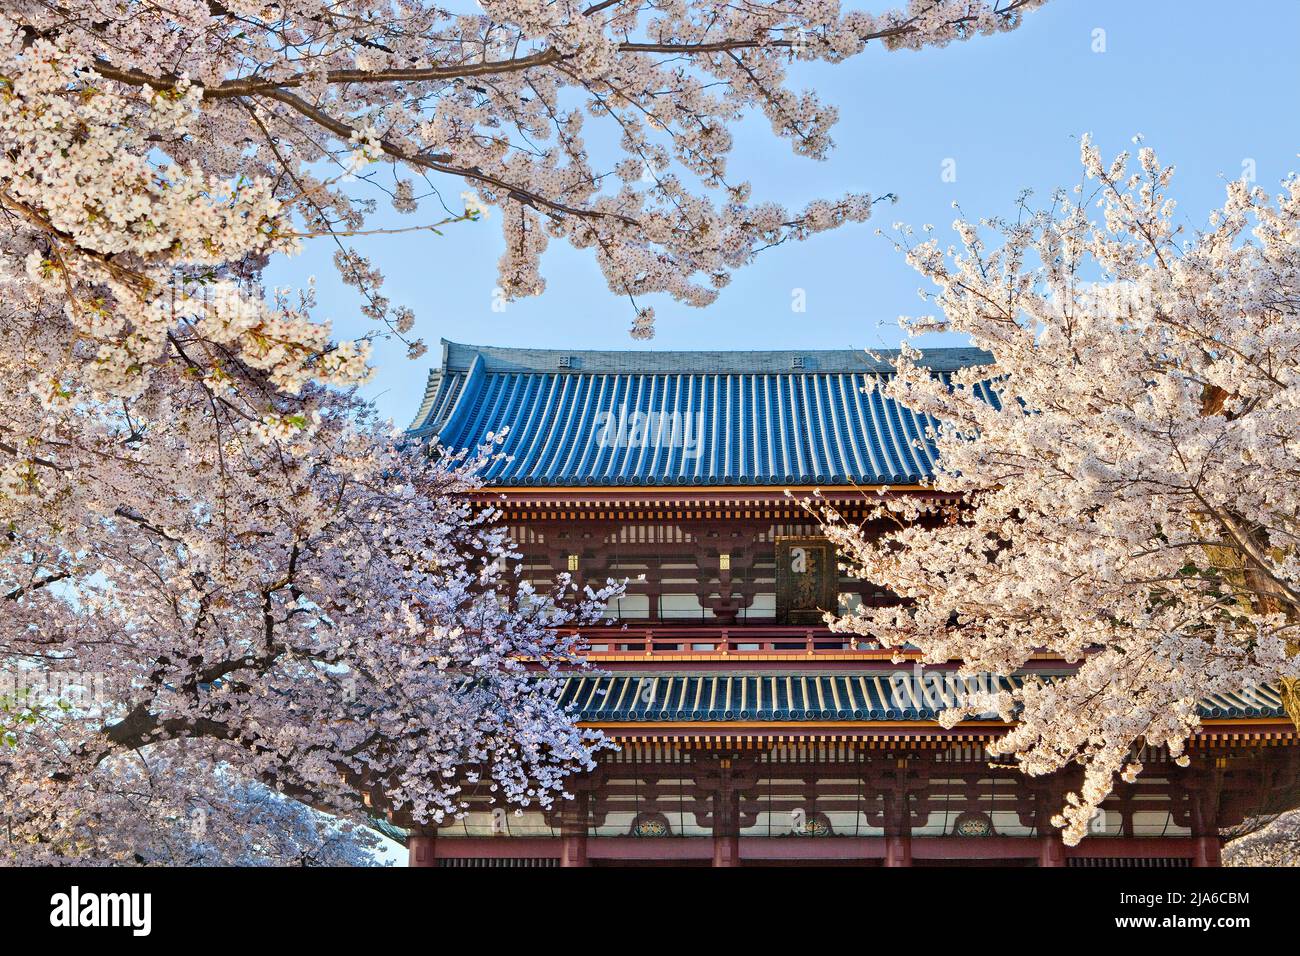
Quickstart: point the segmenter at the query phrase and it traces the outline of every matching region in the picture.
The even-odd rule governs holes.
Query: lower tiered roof
[[[928,671],[922,680],[913,680],[909,672],[902,680],[878,671],[855,673],[680,674],[661,671],[636,674],[576,675],[564,679],[561,701],[575,708],[578,720],[585,723],[707,721],[711,722],[934,721],[941,710],[964,703],[970,694],[983,690],[1005,690],[1021,685],[1023,678],[994,676],[962,678],[951,673],[940,675]],[[1198,706],[1202,719],[1286,718],[1276,687],[1265,686],[1204,698]]]

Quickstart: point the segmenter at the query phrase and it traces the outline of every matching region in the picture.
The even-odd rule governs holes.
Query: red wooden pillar
[[[1061,831],[1051,823],[1052,818],[1063,803],[1066,786],[1065,780],[1059,776],[1035,782],[1032,786],[1032,803],[1026,809],[1032,813],[1031,820],[1038,834],[1039,846],[1038,867],[1065,867],[1067,862]]]
[[[720,771],[718,787],[713,796],[714,807],[713,818],[713,849],[712,866],[717,867],[733,867],[739,865],[739,797],[732,787],[730,764],[730,759],[722,759],[720,763]]]
[[[1195,847],[1193,861],[1193,867],[1221,867],[1221,845],[1220,838],[1216,836],[1200,836],[1195,838]]]
[[[1213,772],[1195,776],[1189,773],[1188,785],[1190,793],[1191,827],[1195,847],[1193,861],[1194,867],[1217,867],[1221,865],[1221,844],[1218,835],[1218,821],[1221,792],[1221,770],[1217,767]]]
[[[587,841],[589,820],[588,813],[589,791],[584,789],[575,792],[571,807],[561,814],[561,867],[588,867]]]
[[[733,867],[739,865],[739,836],[734,834],[725,835],[715,834],[713,840],[713,852],[712,867]]]
[[[587,846],[587,835],[585,831],[564,835],[562,841],[560,867],[588,867]]]
[[[1062,867],[1066,866],[1065,847],[1058,833],[1048,833],[1040,838],[1040,849],[1038,861],[1039,867]]]
[[[430,828],[421,830],[414,830],[407,836],[408,867],[436,867],[436,829]]]
[[[884,867],[910,867],[912,863],[911,842],[910,831],[895,835],[885,835],[885,850]]]
[[[885,852],[884,867],[910,867],[912,863],[910,801],[908,786],[906,757],[897,760],[891,788],[885,795]]]

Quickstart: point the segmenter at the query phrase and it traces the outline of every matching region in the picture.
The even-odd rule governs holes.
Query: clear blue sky
[[[1012,213],[1018,190],[1031,186],[1043,200],[1053,187],[1078,182],[1078,135],[1090,131],[1106,156],[1130,147],[1135,133],[1178,169],[1173,190],[1187,225],[1199,226],[1223,194],[1223,179],[1240,177],[1244,158],[1255,160],[1258,182],[1271,191],[1297,164],[1300,128],[1293,104],[1300,85],[1300,4],[1290,0],[1051,0],[1015,32],[919,53],[872,50],[841,65],[806,65],[794,78],[797,86],[811,86],[841,111],[834,154],[823,164],[793,156],[759,115],[739,127],[731,178],[752,180],[755,199],[774,199],[797,209],[809,200],[854,191],[899,194],[898,205],[879,204],[874,220],[770,250],[738,275],[713,306],[700,311],[658,297],[655,348],[864,348],[896,345],[898,315],[927,310],[915,294],[922,281],[875,231],[897,221],[935,225],[942,242],[950,241],[955,199],[969,217]],[[541,297],[509,304],[504,313],[490,309],[501,242],[498,213],[485,222],[458,224],[441,237],[426,233],[356,240],[386,274],[389,298],[416,309],[418,334],[431,346],[425,358],[410,362],[396,346],[378,348],[379,373],[366,391],[397,424],[406,426],[418,404],[440,337],[470,343],[580,349],[647,347],[629,340],[630,306],[609,292],[590,255],[553,243],[542,268],[549,285]],[[357,336],[373,326],[360,314],[355,293],[334,279],[329,246],[319,241],[300,257],[275,263],[269,278],[278,285],[299,285],[317,275],[320,317],[332,319],[339,337]],[[386,211],[373,224],[399,226],[424,220]],[[807,312],[790,311],[794,288],[806,289]],[[464,185],[447,181],[441,191],[455,203]],[[956,182],[940,178],[945,159],[956,162]],[[1105,53],[1093,52],[1095,29],[1105,30]]]

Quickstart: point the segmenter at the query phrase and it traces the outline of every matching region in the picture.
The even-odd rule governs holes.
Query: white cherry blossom
[[[1083,180],[1073,194],[1059,193],[1040,209],[1024,198],[1016,220],[956,221],[960,245],[945,250],[930,236],[914,246],[910,231],[900,239],[912,264],[935,284],[938,315],[903,320],[909,333],[957,332],[989,352],[989,363],[941,378],[908,349],[882,390],[933,419],[940,466],[932,487],[952,495],[945,504],[904,497],[882,501],[877,523],[864,530],[831,520],[831,532],[853,570],[906,599],[898,608],[862,608],[834,624],[842,630],[918,647],[928,660],[958,660],[969,670],[1010,674],[1041,652],[1078,666],[1069,676],[972,703],[973,712],[991,707],[1017,723],[995,746],[1032,774],[1049,774],[1074,761],[1086,765],[1084,782],[1057,819],[1075,843],[1117,777],[1138,773],[1137,745],[1165,746],[1179,759],[1199,724],[1197,703],[1208,695],[1279,683],[1292,721],[1300,721],[1297,693],[1300,597],[1300,177],[1289,177],[1275,197],[1243,180],[1227,183],[1225,202],[1198,231],[1182,226],[1168,190],[1173,174],[1148,147],[1105,163],[1087,136],[1082,141]]]
[[[457,15],[431,3],[195,0],[168,3],[13,0],[0,13],[0,619],[0,674],[16,684],[91,680],[94,694],[14,696],[0,717],[5,859],[29,862],[122,861],[133,836],[155,848],[171,811],[205,789],[264,785],[352,820],[377,815],[426,826],[461,811],[458,770],[468,767],[506,804],[548,804],[601,744],[555,704],[551,674],[577,651],[552,625],[592,619],[611,590],[575,595],[564,580],[544,594],[515,579],[505,534],[463,500],[486,448],[461,461],[400,444],[350,390],[368,380],[374,335],[394,335],[422,355],[415,312],[386,298],[382,271],[351,245],[383,197],[421,229],[493,215],[505,238],[499,285],[509,298],[543,291],[540,258],[553,238],[592,252],[610,288],[633,301],[633,335],[653,335],[652,293],[703,306],[763,248],[868,218],[870,196],[812,199],[802,212],[758,200],[729,172],[733,126],[747,110],[761,111],[799,155],[826,157],[835,109],[786,86],[791,59],[837,62],[871,47],[913,50],[1015,28],[1038,0],[909,0],[905,8],[872,15],[818,0],[757,3],[484,0],[481,13]],[[356,291],[375,334],[340,342],[316,313],[314,286],[273,290],[261,281],[267,263],[315,241],[331,244],[340,278]],[[150,793],[132,818],[134,787],[161,760],[176,785]],[[441,206],[450,181],[466,191],[463,216]],[[607,152],[588,148],[588,125],[610,132]]]

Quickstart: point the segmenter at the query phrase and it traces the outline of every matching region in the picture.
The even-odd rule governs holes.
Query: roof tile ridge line
[[[669,375],[665,372],[658,371],[653,374],[652,387],[648,405],[646,430],[643,434],[642,446],[637,460],[636,471],[644,485],[657,485],[658,464],[667,399]],[[656,433],[652,437],[649,430],[653,427]],[[647,453],[650,459],[647,464]]]
[[[725,379],[725,398],[721,405],[723,415],[722,432],[722,468],[721,480],[725,483],[733,483],[731,472],[732,449],[731,444],[732,431],[731,424],[733,406],[732,385],[744,376],[740,374],[726,374]]]
[[[427,427],[430,431],[444,421],[446,416],[460,392],[465,376],[461,373],[442,374],[443,384],[432,412]]]
[[[616,416],[614,420],[618,430],[612,442],[608,440],[608,435],[604,443],[597,441],[593,464],[593,471],[600,461],[602,453],[608,453],[604,466],[600,471],[599,478],[607,480],[612,477],[611,473],[614,463],[617,459],[620,443],[625,440],[626,432],[628,400],[630,393],[630,376],[621,373],[610,372],[604,373],[613,379],[613,389],[610,394],[610,412]]]
[[[572,397],[565,402],[568,408],[562,424],[558,414],[546,445],[539,451],[538,460],[532,471],[534,479],[549,479],[553,481],[565,474],[560,458],[567,459],[566,450],[570,450],[574,435],[584,430],[582,424],[589,406],[589,395],[592,377],[583,372],[575,376],[566,377],[566,390],[572,379]],[[542,468],[543,461],[548,462],[545,471],[538,475],[538,469]]]
[[[760,434],[757,395],[757,382],[755,374],[751,372],[748,377],[749,395],[748,417],[749,425],[749,448],[742,471],[742,481],[752,481],[758,472],[760,455]],[[745,439],[742,428],[741,442]]]
[[[736,483],[741,483],[749,477],[753,429],[746,430],[746,423],[749,419],[747,413],[746,398],[747,392],[752,402],[752,373],[737,375],[736,390],[736,436],[735,440],[736,454]]]
[[[768,392],[770,409],[774,407],[776,414],[776,434],[779,441],[778,446],[779,456],[774,456],[774,460],[779,457],[780,468],[772,470],[772,476],[780,483],[788,483],[795,472],[791,461],[793,457],[788,438],[785,409],[787,396],[785,376],[777,374],[771,381],[772,388]]]
[[[689,375],[690,390],[689,397],[700,411],[701,434],[699,440],[699,453],[695,456],[693,468],[689,469],[685,479],[688,484],[702,484],[705,453],[706,447],[709,447],[707,413],[707,376],[693,371]]]
[[[831,439],[836,436],[828,432],[827,421],[830,399],[829,378],[831,373],[818,373],[810,377],[816,409],[818,429],[824,454],[826,471],[823,475],[818,476],[818,483],[835,482],[837,476],[835,463],[839,462],[840,468],[846,470],[841,449],[832,448]],[[825,385],[826,403],[822,401],[822,385]]]
[[[755,356],[759,357],[792,356],[834,356],[843,359],[856,359],[856,368],[814,369],[808,371],[847,375],[855,370],[877,375],[894,371],[889,359],[875,360],[875,356],[895,355],[901,352],[899,348],[866,349],[862,348],[708,349],[577,349],[487,345],[476,345],[451,341],[443,337],[440,341],[444,351],[443,370],[462,371],[466,369],[449,369],[452,351],[483,357],[491,366],[496,358],[514,361],[525,367],[493,370],[519,372],[529,374],[563,374],[569,370],[554,368],[540,368],[526,360],[528,356],[598,356],[623,359],[624,365],[604,369],[578,369],[591,373],[623,373],[645,371],[670,371],[661,365],[670,356]],[[920,349],[921,364],[939,371],[950,371],[944,360],[952,360],[953,367],[986,364],[991,357],[987,351],[973,346],[937,346]],[[752,367],[692,369],[695,374],[721,373],[726,374],[755,372]],[[637,359],[645,360],[649,367],[637,368]],[[777,374],[782,370],[773,368],[759,374]],[[940,369],[930,365],[927,359],[939,362]]]
[[[877,390],[868,395],[872,419],[880,439],[878,443],[883,457],[886,461],[886,470],[882,472],[882,477],[889,481],[900,481],[906,464],[901,455],[890,414],[891,401]]]
[[[611,417],[605,417],[603,427],[598,423],[602,414],[609,414],[601,409],[608,381],[607,376],[591,374],[577,432],[568,435],[569,449],[560,471],[560,477],[586,473],[586,463],[594,443],[596,433],[602,429],[607,431],[610,426]],[[572,466],[575,455],[579,456],[576,465]],[[597,392],[597,379],[599,379],[599,389]]]
[[[689,471],[691,464],[703,451],[703,416],[697,412],[694,403],[694,376],[678,369],[674,374],[674,411],[678,413],[682,424],[682,441],[679,447],[671,449],[665,467],[665,484],[673,486],[687,486],[690,482]]]
[[[654,481],[645,481],[644,468],[647,451],[650,447],[649,428],[655,414],[656,398],[662,406],[662,398],[659,394],[659,381],[661,373],[650,373],[651,378],[649,392],[646,398],[646,410],[642,419],[643,430],[639,433],[640,445],[635,464],[631,474],[645,484],[654,484]],[[628,462],[631,460],[631,449],[629,448]],[[630,436],[637,433],[630,428]],[[660,426],[662,428],[662,416],[659,416]]]
[[[456,399],[436,435],[441,443],[444,432],[450,437],[454,434],[454,430],[467,415],[486,378],[485,364],[479,355],[466,373],[466,378]]]
[[[601,477],[621,486],[630,485],[624,480],[627,458],[627,447],[630,434],[631,416],[638,410],[632,402],[640,400],[640,379],[631,373],[616,372],[617,383],[623,390],[619,399],[618,414],[618,430],[612,443],[606,442],[609,446],[609,455]]]
[[[414,433],[432,426],[434,412],[446,403],[445,394],[451,387],[452,374],[448,368],[448,359],[450,342],[445,338],[440,338],[442,356],[439,364],[430,368],[426,381],[425,393],[407,432]]]
[[[662,483],[667,484],[678,484],[681,476],[681,467],[686,454],[686,447],[691,435],[690,412],[689,408],[683,410],[683,372],[679,370],[671,373],[673,398],[672,413],[673,428],[677,430],[680,443],[675,440],[671,432],[667,452],[663,457],[661,469]]]
[[[761,408],[762,430],[758,429],[756,424],[756,430],[766,437],[765,445],[766,455],[767,473],[769,477],[776,473],[776,450],[777,444],[773,439],[773,424],[774,416],[772,412],[771,383],[765,376],[762,382],[762,396],[761,405],[756,404],[756,408]],[[763,457],[760,452],[758,465]],[[759,417],[756,413],[755,421],[759,422]]]
[[[806,376],[789,373],[787,376],[791,384],[792,418],[796,454],[800,476],[805,480],[811,479],[814,484],[821,483],[816,480],[812,458],[814,452],[812,442],[807,393]],[[796,403],[801,414],[798,418],[794,417]],[[804,458],[805,443],[807,447],[808,461]]]
[[[414,433],[426,425],[437,403],[436,399],[443,389],[445,379],[444,366],[431,367],[426,378],[425,390],[420,403],[410,424],[405,430],[409,433]]]
[[[710,446],[707,478],[712,483],[717,483],[719,479],[718,453],[719,449],[719,430],[718,426],[720,399],[720,379],[730,374],[714,370],[711,374],[711,390],[712,400],[709,405],[710,429]]]
[[[515,473],[530,483],[534,482],[535,461],[538,461],[558,426],[559,414],[552,414],[552,410],[557,400],[557,386],[559,387],[561,399],[568,394],[570,378],[565,377],[562,386],[557,382],[556,377],[552,377],[544,396],[540,391],[534,398],[529,413],[529,421],[537,419],[537,405],[541,404],[540,416],[542,420],[533,429],[533,433],[526,450],[522,450],[522,456],[516,467]],[[550,424],[546,425],[548,419]]]
[[[568,410],[562,425],[554,434],[547,447],[543,448],[541,454],[549,463],[542,477],[552,481],[563,480],[565,473],[562,460],[566,461],[571,453],[574,436],[584,431],[584,424],[590,405],[590,395],[595,377],[582,372],[572,377],[572,396],[568,401]]]
[[[836,383],[839,393],[837,406],[842,417],[841,429],[848,439],[854,471],[850,478],[852,483],[856,483],[857,478],[866,474],[866,466],[863,460],[862,450],[859,446],[850,405],[849,395],[845,388],[845,381],[842,376]],[[856,388],[857,372],[849,376],[848,386],[851,390]]]
[[[831,482],[852,477],[851,464],[846,453],[839,426],[834,391],[831,384],[832,375],[828,373],[817,376],[816,385],[819,397],[819,414],[822,418],[823,436],[828,448],[832,453],[838,470],[832,470],[827,480]]]
[[[509,421],[502,413],[503,408],[510,406],[513,400],[513,386],[509,377],[501,374],[492,375],[489,373],[484,375],[482,417],[480,421],[486,430],[498,431],[492,424],[504,420]],[[481,476],[487,484],[498,479],[509,464],[503,460],[499,460],[489,465]],[[508,454],[508,449],[516,436],[512,433],[508,433],[501,449],[503,455]],[[491,404],[486,404],[491,397]]]
[[[886,419],[889,426],[891,439],[896,450],[900,466],[906,471],[899,473],[899,480],[910,480],[919,464],[913,458],[905,420],[905,416],[910,417],[916,414],[896,400],[891,400],[886,406]]]
[[[681,371],[669,371],[664,373],[664,396],[661,406],[660,422],[658,430],[661,440],[666,426],[668,430],[666,444],[662,443],[656,446],[652,461],[654,465],[653,476],[655,483],[665,485],[674,483],[674,461],[687,439],[685,419],[680,410],[681,400]],[[668,396],[670,392],[672,397],[671,410],[668,406]]]
[[[529,414],[536,400],[537,380],[528,374],[510,370],[502,370],[492,374],[505,380],[508,386],[503,389],[507,397],[501,412],[501,420],[510,429],[506,441],[507,458],[493,464],[491,473],[494,480],[513,480],[525,486],[530,483],[519,475],[521,449],[530,434],[529,429],[534,428],[534,420]]]
[[[877,476],[887,475],[887,456],[881,443],[872,440],[872,436],[865,431],[868,421],[875,425],[875,413],[872,401],[873,395],[865,392],[865,381],[860,388],[855,381],[852,388],[854,406],[858,412],[858,418],[863,427],[863,446],[873,474]]]

